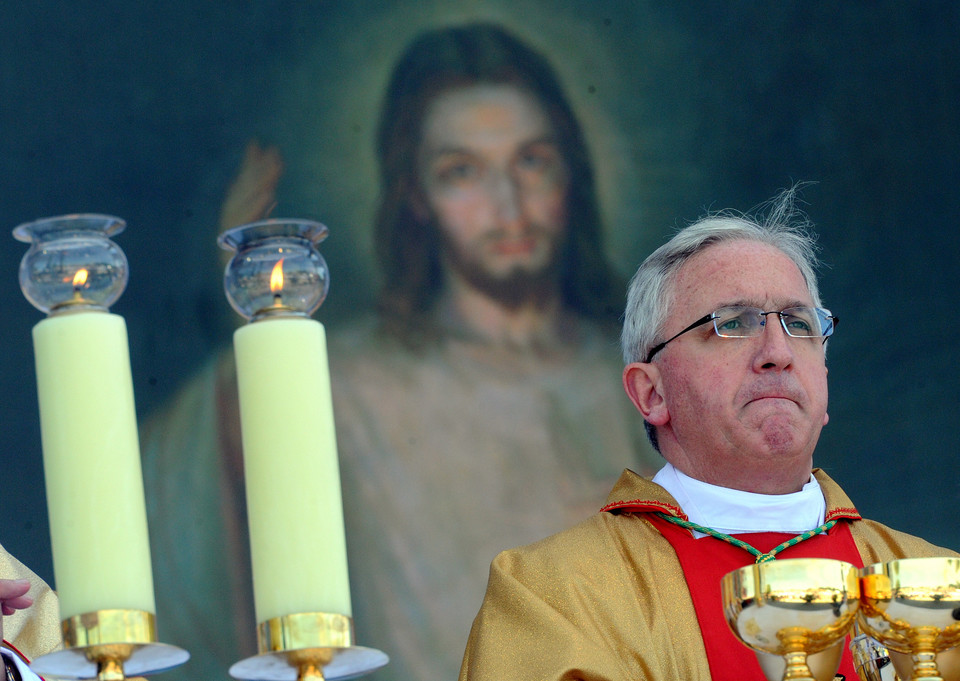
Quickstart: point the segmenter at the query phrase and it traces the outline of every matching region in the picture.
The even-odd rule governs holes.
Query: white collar
[[[824,521],[826,505],[820,486],[813,475],[799,492],[780,495],[771,495],[752,493],[713,485],[691,478],[668,463],[654,476],[653,481],[661,486],[671,494],[692,522],[726,534],[738,534],[762,532],[782,532],[799,534],[820,526]],[[695,531],[698,538],[706,535]]]

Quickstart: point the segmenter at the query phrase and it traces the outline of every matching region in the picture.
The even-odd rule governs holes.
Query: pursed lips
[[[744,407],[753,403],[765,400],[784,400],[792,402],[798,406],[802,406],[803,398],[802,391],[796,387],[787,385],[780,385],[776,386],[765,386],[755,387],[748,392],[746,401],[744,399]]]

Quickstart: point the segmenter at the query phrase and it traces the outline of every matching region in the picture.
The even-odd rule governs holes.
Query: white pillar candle
[[[104,609],[134,609],[155,613],[155,606],[145,506],[126,326],[122,317],[98,310],[55,315],[40,322],[33,330],[45,478],[54,565],[55,587],[60,597],[61,619]]]
[[[324,328],[319,322],[308,318],[276,317],[248,324],[235,331],[234,340],[238,378],[247,506],[249,522],[256,617],[259,623],[284,615],[317,612],[352,615],[338,463]]]

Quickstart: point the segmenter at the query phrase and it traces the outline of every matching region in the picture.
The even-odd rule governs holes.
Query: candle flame
[[[270,291],[276,295],[279,295],[283,288],[284,282],[283,267],[282,269],[283,257],[274,266],[270,278]]]
[[[73,288],[77,290],[81,288],[87,283],[88,277],[88,270],[85,268],[80,268],[75,274],[73,278]]]

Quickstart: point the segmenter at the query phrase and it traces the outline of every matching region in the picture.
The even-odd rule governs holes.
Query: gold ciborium
[[[960,645],[960,558],[915,558],[897,560],[867,566],[860,571],[861,609],[858,619],[863,630],[892,651],[912,656],[912,679],[941,680],[945,678],[960,678],[960,669],[948,668],[946,659],[937,660],[937,654]]]
[[[803,559],[774,560],[741,568],[725,575],[721,586],[726,618],[734,634],[745,644],[756,651],[765,675],[772,679],[813,681],[832,679],[839,665],[842,640],[853,624],[859,602],[858,570],[855,566],[838,560],[811,558]],[[770,664],[769,655],[780,656],[786,664],[779,678],[777,666]],[[807,657],[823,652],[817,665]],[[810,666],[818,666],[816,677]]]

